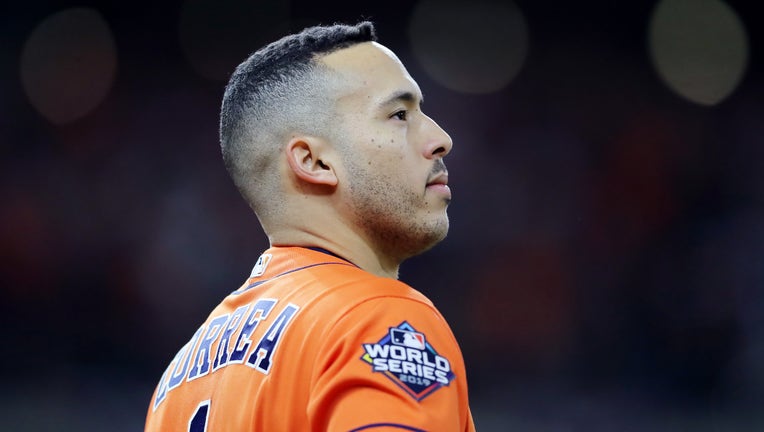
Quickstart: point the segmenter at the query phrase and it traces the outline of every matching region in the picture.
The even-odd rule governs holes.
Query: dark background
[[[246,54],[278,36],[316,23],[375,21],[381,42],[397,52],[425,93],[425,111],[450,133],[456,145],[448,161],[453,196],[450,237],[433,250],[402,265],[401,279],[428,295],[446,316],[462,346],[468,369],[473,413],[480,431],[764,431],[764,226],[764,101],[761,16],[748,2],[726,2],[744,26],[747,59],[741,81],[718,103],[700,103],[667,85],[651,58],[649,24],[659,2],[468,2],[477,11],[510,11],[510,21],[498,14],[465,14],[457,26],[421,2],[218,1],[164,2],[16,2],[0,14],[0,327],[5,345],[0,362],[0,430],[140,431],[152,391],[167,363],[218,301],[241,284],[268,241],[224,172],[217,143],[218,110],[227,75]],[[62,30],[47,40],[69,56],[56,57],[31,42],[47,18],[74,8],[106,25],[106,34],[85,29],[71,38]],[[515,70],[497,90],[475,92],[475,83],[488,82],[501,50],[514,53]],[[442,62],[437,70],[454,72],[464,88],[442,83],[416,52],[422,37]],[[55,109],[44,111],[31,95],[36,88]],[[703,65],[682,69],[706,79]],[[712,13],[706,39],[716,40]],[[91,109],[80,107],[102,88]],[[677,33],[695,41],[697,33]]]

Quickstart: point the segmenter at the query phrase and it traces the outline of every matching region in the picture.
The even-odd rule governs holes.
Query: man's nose
[[[429,158],[440,157],[444,157],[451,151],[453,144],[450,136],[433,120],[425,115],[425,120],[424,131],[427,138],[425,149],[425,157]]]

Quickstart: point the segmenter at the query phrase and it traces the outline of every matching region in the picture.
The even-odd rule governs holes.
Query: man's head
[[[322,134],[332,115],[332,78],[318,62],[318,56],[359,43],[376,40],[375,29],[369,21],[354,26],[338,25],[327,27],[312,27],[269,44],[254,53],[236,68],[226,88],[221,108],[220,129],[221,148],[225,165],[238,189],[256,213],[262,218],[277,212],[277,179],[273,168],[285,139],[292,133]]]
[[[311,28],[297,35],[288,37],[257,52],[238,68],[225,93],[221,122],[221,138],[226,164],[236,183],[260,218],[266,232],[286,229],[339,238],[357,237],[378,255],[399,262],[432,246],[445,236],[448,228],[446,209],[451,197],[443,158],[451,149],[451,138],[432,120],[421,111],[422,95],[418,86],[392,51],[374,42],[374,29],[367,22],[354,27]],[[345,36],[322,39],[337,32]],[[294,237],[286,236],[288,242],[295,242]],[[298,54],[290,53],[297,46]]]

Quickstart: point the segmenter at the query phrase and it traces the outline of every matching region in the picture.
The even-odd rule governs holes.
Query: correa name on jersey
[[[382,373],[418,401],[420,401],[437,390],[448,385],[455,378],[449,360],[442,356],[428,343],[425,335],[415,330],[408,322],[404,321],[396,327],[390,327],[388,334],[375,343],[367,343],[363,344],[364,353],[360,359],[370,364],[373,372]]]
[[[285,330],[300,307],[290,302],[278,310],[278,300],[266,298],[241,306],[232,312],[214,317],[199,328],[188,343],[181,348],[162,376],[158,385],[153,406],[154,411],[166,398],[168,393],[182,384],[202,377],[232,364],[244,364],[264,374],[268,374],[273,364],[274,353]],[[262,321],[269,321],[270,325],[257,342],[251,338]]]

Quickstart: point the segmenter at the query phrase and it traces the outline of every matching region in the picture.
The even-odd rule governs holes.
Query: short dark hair
[[[376,32],[373,23],[365,21],[354,25],[340,24],[310,27],[274,42],[256,51],[237,67],[230,79],[223,97],[220,120],[220,144],[225,165],[235,183],[249,203],[257,211],[250,189],[253,175],[267,166],[268,158],[259,158],[263,153],[251,146],[267,146],[278,140],[280,134],[288,132],[286,128],[300,128],[305,126],[300,114],[304,109],[310,109],[308,101],[321,98],[320,91],[304,84],[317,69],[316,57],[364,42],[376,41]]]

